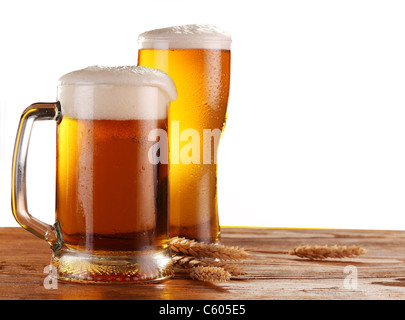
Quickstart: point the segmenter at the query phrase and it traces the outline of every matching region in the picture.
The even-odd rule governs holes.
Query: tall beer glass
[[[140,49],[138,53],[138,65],[160,69],[169,74],[176,84],[178,97],[169,110],[169,134],[170,156],[169,182],[170,210],[170,236],[178,236],[208,242],[216,242],[220,240],[220,231],[217,202],[217,149],[219,140],[225,125],[230,82],[230,53],[231,37],[225,32],[214,26],[208,25],[186,25],[149,31],[140,35],[138,41]]]
[[[176,99],[176,89],[170,77],[162,71],[141,67],[101,67],[95,66],[65,74],[59,81],[57,103],[36,103],[26,109],[22,116],[17,136],[13,162],[12,205],[14,216],[22,227],[50,243],[53,251],[52,264],[58,279],[76,282],[132,282],[160,280],[173,274],[168,247],[168,165],[153,160],[156,155],[150,153],[156,143],[149,135],[154,130],[168,130],[167,110],[170,100]],[[57,120],[56,175],[56,222],[52,227],[29,215],[26,204],[25,177],[25,164],[31,128],[35,120]]]

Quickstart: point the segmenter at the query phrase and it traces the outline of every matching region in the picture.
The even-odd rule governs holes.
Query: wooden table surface
[[[0,300],[28,299],[32,300],[43,299],[122,300],[126,299],[139,300],[259,300],[284,299],[405,299],[405,231],[347,230],[278,229],[244,228],[222,228],[222,243],[262,252],[252,252],[252,257],[242,263],[247,273],[222,283],[211,283],[193,280],[182,274],[178,274],[162,283],[137,285],[133,284],[77,284],[57,282],[57,289],[45,289],[44,284],[45,274],[44,269],[50,262],[51,253],[48,244],[20,228],[0,228]],[[291,249],[302,244],[326,244],[359,245],[369,251],[361,257],[318,261],[308,260],[290,255],[264,252]]]

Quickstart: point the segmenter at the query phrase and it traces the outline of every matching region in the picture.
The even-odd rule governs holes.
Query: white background
[[[221,225],[318,228],[405,229],[405,3],[401,1],[344,1],[256,1],[203,0],[101,1],[14,1],[0,1],[0,226],[17,226],[10,209],[10,175],[12,150],[19,117],[24,108],[34,102],[56,100],[56,80],[66,72],[92,65],[134,65],[137,61],[137,36],[144,31],[167,26],[194,23],[212,23],[229,31],[233,37],[231,87],[227,125],[219,150],[218,194]],[[28,200],[30,213],[50,223],[54,220],[55,144],[55,123],[39,122],[33,130],[28,161]]]

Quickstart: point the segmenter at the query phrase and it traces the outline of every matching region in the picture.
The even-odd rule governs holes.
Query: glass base
[[[72,282],[87,283],[143,283],[158,282],[174,275],[174,271],[173,265],[168,250],[150,252],[105,252],[97,254],[77,251],[69,249],[62,249],[53,255],[51,264],[56,268],[56,276],[57,280]]]

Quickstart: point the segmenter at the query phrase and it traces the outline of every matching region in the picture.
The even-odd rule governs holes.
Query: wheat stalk
[[[231,274],[227,271],[220,267],[206,266],[198,266],[191,268],[189,274],[192,279],[195,279],[203,281],[209,281],[224,282],[230,280],[231,276]]]
[[[238,261],[250,256],[245,250],[238,247],[234,247],[217,244],[209,244],[184,238],[174,237],[169,242],[172,253],[172,259],[176,271],[182,271],[188,273],[191,278],[203,281],[223,282],[229,280],[233,276],[246,274],[242,268],[228,261]]]
[[[281,251],[252,250],[247,251],[277,254],[284,254],[295,255],[301,258],[304,258],[312,260],[322,260],[330,258],[347,258],[359,256],[367,253],[367,250],[362,248],[359,246],[352,246],[330,245],[300,245],[293,249]]]
[[[295,255],[299,257],[314,260],[321,260],[329,258],[336,258],[340,259],[343,258],[347,258],[359,256],[364,254],[368,251],[358,246],[354,246],[324,245],[300,245],[293,249],[286,252],[291,255]]]
[[[188,239],[184,238],[175,237],[170,239],[170,247],[172,251],[175,255],[185,255],[203,258],[213,258],[223,260],[240,260],[248,257],[249,255],[245,250],[238,247],[232,247],[219,244],[209,244]]]
[[[232,276],[236,276],[246,274],[246,273],[241,267],[236,264],[218,260],[210,258],[198,258],[191,256],[172,256],[172,260],[177,271],[183,270],[187,272],[192,268],[198,266],[203,266],[220,267],[229,272]]]

